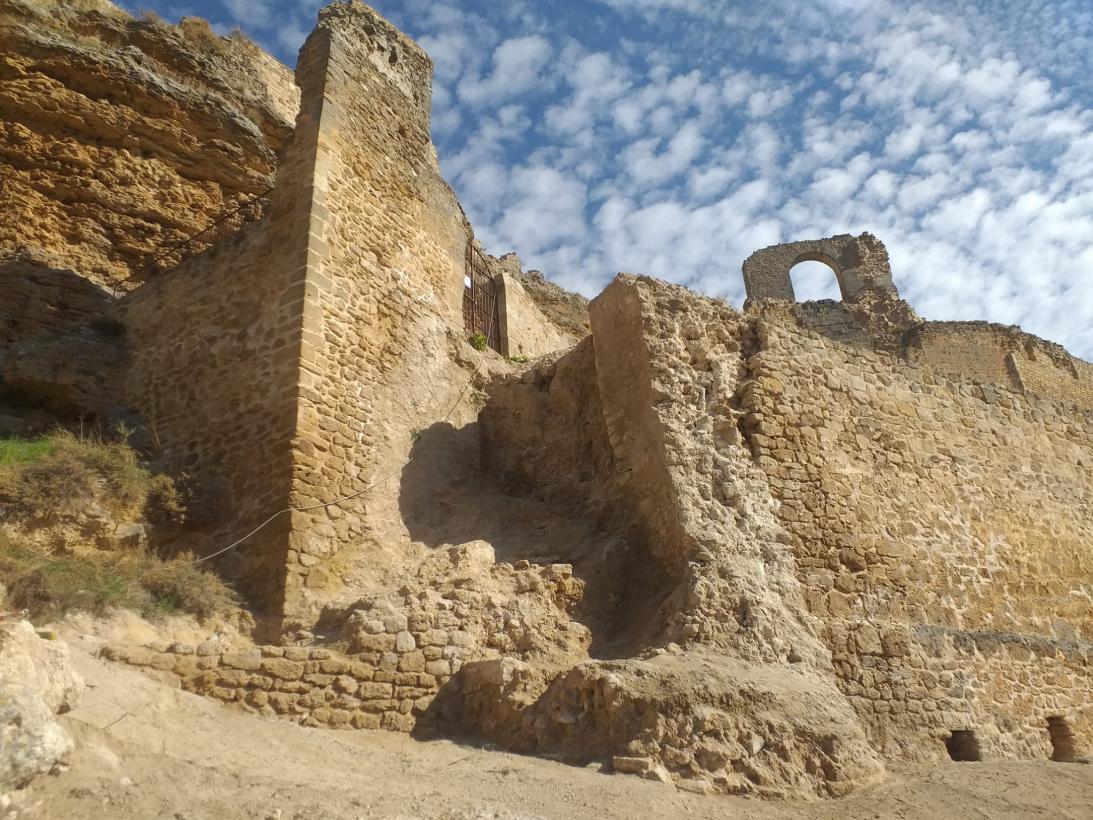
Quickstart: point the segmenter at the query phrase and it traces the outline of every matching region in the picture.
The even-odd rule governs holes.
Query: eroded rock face
[[[0,627],[0,790],[22,785],[35,776],[46,773],[71,749],[71,739],[54,718],[55,714],[67,712],[77,704],[85,682],[70,666],[66,647],[63,643],[41,639],[29,622],[21,621]]]
[[[123,327],[102,318],[63,333],[41,335],[11,346],[7,351],[0,351],[0,379],[5,387],[32,401],[36,407],[46,408],[62,417],[95,419],[109,429],[126,420],[126,412],[119,404],[126,357]]]
[[[200,26],[172,27],[160,22],[134,20],[105,1],[97,11],[39,0],[0,0],[0,163],[3,167],[0,207],[7,216],[0,228],[0,252],[31,246],[56,252],[65,264],[99,284],[112,284],[142,269],[153,255],[201,230],[229,206],[268,188],[276,165],[276,152],[290,133],[299,99],[290,70],[249,43],[202,34]]]
[[[60,259],[44,253],[21,252],[5,256],[0,255],[0,303],[3,307],[3,314],[0,318],[0,356],[9,345],[45,333],[62,333],[89,321],[101,313],[110,303],[110,293],[100,286],[87,280],[75,271],[65,268]]]

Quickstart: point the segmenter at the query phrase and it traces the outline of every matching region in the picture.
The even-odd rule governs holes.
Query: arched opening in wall
[[[797,263],[789,270],[795,299],[799,302],[820,300],[824,299],[841,300],[842,296],[836,273],[832,266],[823,261],[816,259],[808,259]]]
[[[982,760],[980,746],[973,730],[953,730],[950,736],[946,741],[946,747],[951,760],[960,762],[977,761]]]
[[[1073,762],[1076,757],[1074,735],[1067,721],[1061,716],[1048,717],[1048,729],[1052,747],[1052,753],[1051,760],[1057,762]]]

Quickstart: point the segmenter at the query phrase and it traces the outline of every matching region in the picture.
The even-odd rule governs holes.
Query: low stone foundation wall
[[[343,642],[334,646],[229,646],[215,638],[198,644],[117,645],[104,648],[103,657],[178,678],[181,689],[220,700],[248,713],[289,718],[304,725],[410,732],[440,690],[467,662],[504,657],[571,659],[588,657],[589,629],[571,621],[571,613],[581,598],[584,587],[569,564],[532,565],[527,561],[495,563],[493,549],[480,541],[435,552],[423,579],[405,595],[369,597],[344,612]]]
[[[448,642],[450,636],[435,629],[418,636],[408,631],[405,617],[389,617],[383,632],[373,635],[378,651],[349,656],[321,647],[287,647],[267,646],[225,651],[215,640],[195,645],[175,643],[168,646],[134,647],[113,646],[102,651],[105,658],[172,674],[179,677],[182,689],[229,703],[248,713],[289,718],[304,725],[409,732],[439,690],[462,665],[464,648]],[[429,642],[419,648],[418,639]]]

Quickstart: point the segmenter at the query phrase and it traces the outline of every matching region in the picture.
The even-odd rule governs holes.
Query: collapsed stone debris
[[[789,797],[833,797],[880,778],[889,761],[1080,758],[1093,742],[1093,599],[1093,366],[1013,327],[923,320],[899,295],[883,243],[869,234],[797,242],[756,251],[742,267],[749,302],[743,311],[651,278],[622,274],[588,306],[522,272],[515,256],[490,261],[502,350],[475,349],[464,299],[474,232],[439,170],[428,130],[432,66],[425,52],[363,3],[330,4],[299,54],[296,126],[288,133],[275,116],[296,101],[279,69],[251,54],[250,73],[266,79],[260,130],[277,152],[255,149],[254,173],[273,176],[268,215],[114,300],[105,289],[138,267],[82,247],[68,259],[24,248],[0,264],[0,293],[45,294],[58,309],[30,315],[11,308],[0,350],[0,373],[25,404],[132,421],[169,470],[190,476],[199,512],[186,545],[207,554],[259,529],[216,560],[219,572],[236,581],[258,616],[255,645],[115,645],[104,653],[246,712],[319,726],[455,735],[673,783],[681,789]],[[795,303],[788,270],[805,259],[831,265],[843,301]],[[118,52],[107,63],[138,86],[167,94]],[[78,351],[94,320],[104,366],[80,362]],[[89,18],[117,39],[128,24]],[[46,69],[14,56],[22,73]],[[141,56],[142,72],[168,71]]]

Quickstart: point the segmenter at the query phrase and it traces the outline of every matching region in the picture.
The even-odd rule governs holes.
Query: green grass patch
[[[33,464],[42,460],[51,454],[55,448],[53,442],[47,437],[43,436],[35,439],[9,438],[0,438],[0,466]]]
[[[7,590],[9,608],[17,610],[27,609],[33,621],[51,620],[75,611],[103,614],[113,609],[131,609],[149,618],[170,613],[190,613],[203,620],[225,613],[239,605],[238,595],[215,574],[193,563],[192,555],[183,555],[166,561],[148,553],[101,553],[87,554],[47,553],[18,543],[0,533],[0,580]]]
[[[136,452],[121,441],[112,442],[95,436],[80,436],[61,430],[36,439],[0,439],[0,503],[7,518],[46,524],[67,517],[75,516],[92,504],[99,505],[122,517],[139,515],[147,511],[161,520],[181,519],[182,507],[172,481],[166,476],[153,474],[142,466]]]

